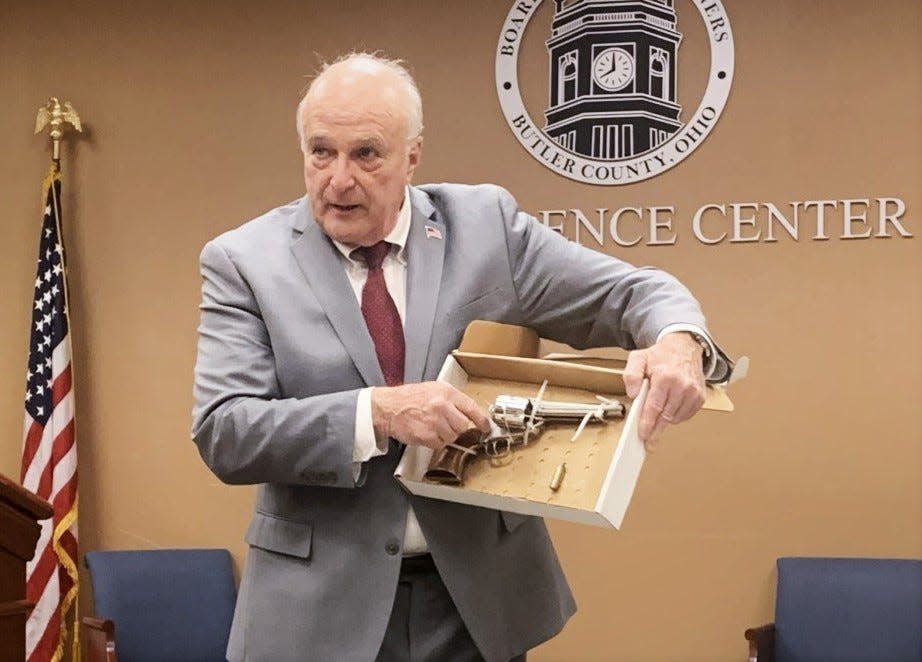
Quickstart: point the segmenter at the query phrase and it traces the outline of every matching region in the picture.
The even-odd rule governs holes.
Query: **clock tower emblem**
[[[624,185],[655,177],[688,158],[702,144],[718,122],[729,96],[734,72],[734,43],[729,18],[721,0],[512,0],[496,46],[495,83],[502,112],[516,139],[531,155],[549,169],[572,180],[599,185]],[[701,80],[706,72],[706,85],[697,107],[683,108],[678,102],[678,50],[684,39],[690,47],[682,67],[696,69],[699,74],[682,80]],[[526,105],[519,83],[519,65],[532,75],[537,71],[546,72],[547,94],[542,85],[534,104]],[[522,40],[532,18],[541,12],[542,16],[542,40]],[[697,12],[705,30],[690,29],[684,36],[677,28],[677,16],[691,20]],[[695,58],[705,37],[710,50],[710,58]],[[543,116],[533,116],[529,108],[543,108]]]
[[[676,29],[677,17],[672,0],[578,0],[568,3],[564,0],[554,0],[555,10],[550,38],[546,43],[550,58],[549,97],[544,133],[564,148],[587,157],[602,159],[624,159],[657,148],[683,127],[679,118],[681,108],[676,101],[676,57],[682,36]]]

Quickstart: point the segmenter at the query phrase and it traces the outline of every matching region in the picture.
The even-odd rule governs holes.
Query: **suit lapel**
[[[436,211],[425,194],[411,187],[412,220],[407,242],[407,266],[405,332],[406,347],[405,364],[405,383],[421,382],[424,374],[430,342],[432,336],[443,266],[445,243],[448,239],[446,228],[436,215]]]
[[[355,296],[336,248],[315,222],[309,210],[307,199],[304,198],[293,220],[293,229],[301,235],[294,238],[291,249],[300,269],[308,281],[314,294],[366,384],[372,386],[386,384],[375,351],[374,346]]]

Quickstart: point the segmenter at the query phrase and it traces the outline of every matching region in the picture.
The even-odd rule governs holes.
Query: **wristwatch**
[[[703,358],[705,366],[708,366],[712,353],[712,346],[710,341],[701,334],[693,332],[689,332],[702,348],[703,350]]]

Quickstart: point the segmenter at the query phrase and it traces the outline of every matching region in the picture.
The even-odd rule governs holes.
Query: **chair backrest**
[[[104,551],[87,552],[85,562],[90,573],[96,616],[115,622],[116,653],[120,662],[139,662],[224,661],[236,596],[231,557],[225,549],[182,549],[176,550]]]
[[[839,558],[782,558],[777,561],[778,581],[775,620],[775,662],[920,662],[922,658],[922,560]]]

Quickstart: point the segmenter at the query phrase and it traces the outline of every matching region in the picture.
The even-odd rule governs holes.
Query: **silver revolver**
[[[600,402],[586,403],[542,400],[541,396],[544,386],[535,399],[509,395],[500,395],[488,409],[492,430],[487,434],[473,428],[460,435],[456,441],[435,452],[424,476],[426,480],[442,484],[463,485],[463,473],[468,459],[480,455],[485,455],[491,458],[502,458],[512,453],[515,447],[526,445],[541,434],[546,425],[557,423],[576,423],[576,429],[572,441],[576,438],[587,424],[625,416],[625,408],[621,402],[597,396]]]

